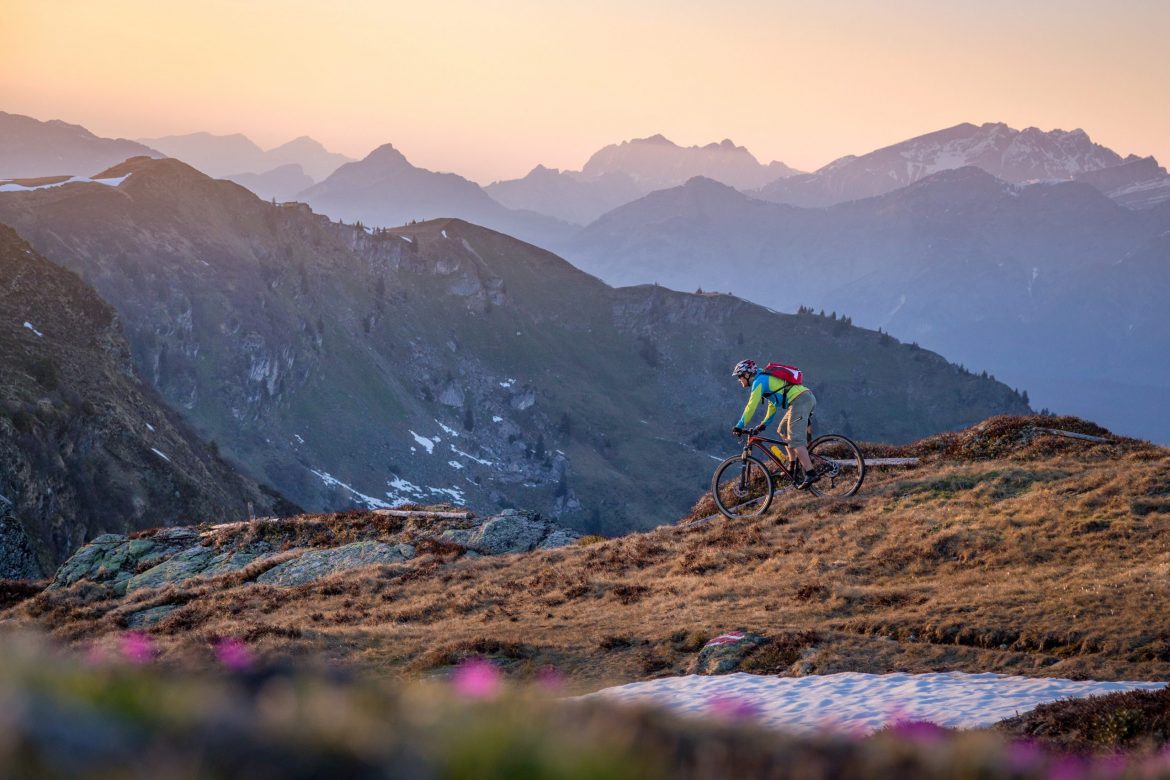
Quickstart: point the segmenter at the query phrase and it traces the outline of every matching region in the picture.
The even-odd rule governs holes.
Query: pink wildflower
[[[1066,756],[1051,764],[1048,769],[1048,780],[1080,780],[1088,774],[1085,760],[1075,756]]]
[[[536,677],[536,681],[539,688],[548,693],[553,694],[557,693],[563,688],[565,679],[564,675],[556,667],[549,665],[545,665],[539,670]]]
[[[922,743],[934,743],[939,741],[946,735],[946,730],[931,722],[922,720],[904,719],[895,722],[892,729],[893,734],[908,741]]]
[[[756,719],[761,713],[761,708],[754,702],[736,697],[721,694],[717,694],[708,701],[708,711],[716,716],[727,720],[738,721]]]
[[[241,671],[250,668],[254,662],[254,656],[245,643],[237,639],[226,637],[217,641],[213,647],[216,657],[220,664],[230,669]]]
[[[108,654],[105,648],[95,642],[89,646],[84,655],[83,662],[86,666],[100,666],[105,664],[108,660]]]
[[[1013,772],[1022,773],[1030,772],[1042,762],[1045,756],[1044,751],[1031,740],[1018,740],[1012,742],[1008,747],[1006,754],[1008,766]]]
[[[454,674],[452,679],[455,690],[460,696],[471,699],[488,699],[493,698],[499,694],[502,687],[501,675],[496,667],[488,661],[478,658],[469,658],[460,663]]]
[[[155,653],[154,642],[148,635],[140,631],[128,631],[121,636],[121,652],[124,658],[134,664],[144,664],[153,660]]]

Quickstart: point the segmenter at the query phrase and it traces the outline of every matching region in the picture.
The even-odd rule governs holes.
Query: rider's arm
[[[761,427],[766,428],[776,414],[779,408],[770,398],[767,402],[767,412],[765,417],[761,424]]]
[[[761,399],[763,390],[762,383],[757,381],[753,383],[748,401],[743,413],[736,427],[742,428],[746,428],[750,420],[754,415]]]

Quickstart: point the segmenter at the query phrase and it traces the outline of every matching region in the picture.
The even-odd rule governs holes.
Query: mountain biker
[[[787,409],[777,429],[782,439],[789,440],[788,452],[790,460],[794,455],[799,461],[804,471],[804,479],[795,486],[803,490],[820,479],[820,474],[813,467],[808,452],[808,435],[809,421],[816,405],[816,399],[811,390],[801,384],[793,384],[761,371],[753,360],[748,359],[738,362],[733,370],[733,376],[737,378],[743,388],[752,388],[742,416],[732,432],[738,434],[744,433],[757,434],[766,428],[779,409]],[[767,401],[767,412],[763,421],[756,427],[747,430],[748,423],[754,415],[762,398]]]

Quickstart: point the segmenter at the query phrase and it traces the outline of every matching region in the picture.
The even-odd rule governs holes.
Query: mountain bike
[[[790,461],[782,447],[787,447],[792,441],[747,433],[748,438],[740,455],[728,458],[717,467],[712,479],[711,491],[716,505],[722,514],[732,519],[758,516],[767,511],[776,492],[796,487],[803,479],[803,466],[794,458]],[[854,495],[860,488],[865,476],[865,461],[857,445],[846,437],[838,434],[827,434],[812,440],[807,449],[813,466],[822,476],[808,488],[816,496],[843,497]],[[753,455],[754,448],[776,467],[771,470],[760,457]]]

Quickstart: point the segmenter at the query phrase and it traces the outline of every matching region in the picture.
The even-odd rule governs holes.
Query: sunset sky
[[[1170,164],[1170,3],[1165,0],[1022,0],[845,2],[841,0],[445,0],[406,2],[284,0],[169,2],[137,0],[0,0],[0,110],[81,124],[99,135],[135,138],[193,132],[244,133],[266,148],[309,134],[333,150],[359,157],[390,141],[418,166],[460,173],[481,182],[522,176],[537,163],[575,169],[604,144],[660,133],[685,146],[730,138],[766,162],[777,159],[804,170],[963,121],[1084,130],[1122,154],[1154,155]]]

